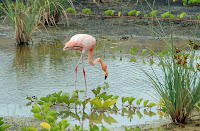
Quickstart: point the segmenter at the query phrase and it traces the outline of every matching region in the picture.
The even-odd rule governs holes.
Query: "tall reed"
[[[43,23],[45,25],[53,25],[51,26],[57,25],[57,23],[61,20],[61,16],[64,16],[64,19],[65,17],[67,21],[67,15],[65,10],[66,6],[70,3],[73,7],[72,1],[71,3],[71,0],[38,0],[38,6],[42,7],[42,15],[40,21],[41,19],[41,23]]]
[[[27,45],[29,44],[31,40],[31,36],[33,32],[37,27],[38,21],[40,18],[41,12],[40,14],[40,9],[36,4],[37,0],[16,0],[16,2],[14,3],[10,0],[6,0],[6,4],[5,2],[3,6],[0,6],[0,7],[9,19],[13,27],[15,32],[15,36],[16,42],[18,45],[22,45],[26,44]]]

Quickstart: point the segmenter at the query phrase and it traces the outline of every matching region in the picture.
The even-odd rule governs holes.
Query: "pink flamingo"
[[[105,72],[105,79],[107,78],[108,74],[107,69],[107,65],[103,62],[101,58],[97,58],[94,62],[92,61],[93,53],[93,52],[95,48],[96,43],[96,39],[92,36],[87,34],[79,34],[75,35],[66,43],[64,49],[63,47],[63,51],[67,50],[68,49],[72,49],[79,50],[81,51],[81,55],[76,67],[75,68],[75,89],[76,91],[77,74],[77,68],[82,57],[83,72],[85,81],[85,87],[87,92],[87,89],[85,73],[83,61],[83,54],[87,51],[89,51],[89,53],[88,57],[90,65],[94,66],[96,63],[100,62],[102,70]]]

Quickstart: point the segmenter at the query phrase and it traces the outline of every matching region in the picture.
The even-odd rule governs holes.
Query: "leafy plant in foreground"
[[[9,125],[2,125],[4,124],[3,117],[0,117],[0,131],[3,131],[10,127]]]

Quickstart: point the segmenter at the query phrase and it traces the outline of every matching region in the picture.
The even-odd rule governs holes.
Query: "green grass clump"
[[[23,2],[23,1],[16,0],[16,1],[14,4],[11,0],[7,0],[5,4],[4,2],[4,5],[0,6],[1,10],[5,13],[13,27],[15,32],[15,36],[16,42],[18,45],[28,45],[31,40],[31,36],[33,32],[36,28],[38,21],[40,17],[40,8],[38,8],[36,4],[37,0],[27,0]]]

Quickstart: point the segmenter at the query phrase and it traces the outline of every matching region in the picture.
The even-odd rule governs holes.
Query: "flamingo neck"
[[[94,62],[92,61],[94,48],[90,50],[89,49],[89,53],[88,57],[90,65],[94,66],[95,65],[99,62],[100,62],[102,70],[103,70],[105,73],[107,69],[107,65],[104,63],[103,62],[101,58],[97,58]]]

